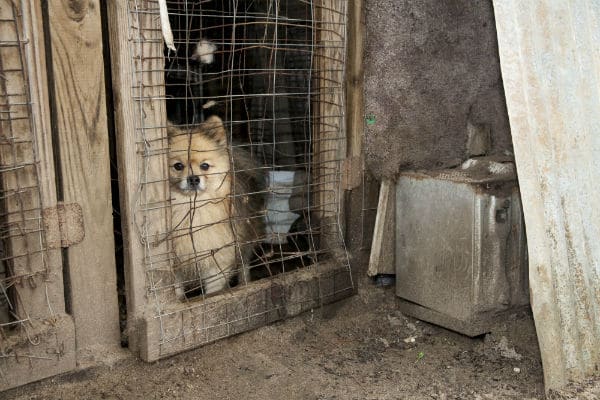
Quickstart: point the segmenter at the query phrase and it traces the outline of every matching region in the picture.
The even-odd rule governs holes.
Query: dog
[[[191,292],[199,292],[206,295],[226,289],[236,276],[239,283],[250,282],[249,266],[253,256],[254,250],[264,236],[264,198],[265,180],[259,165],[251,158],[249,153],[238,146],[229,146],[226,129],[220,117],[213,115],[198,126],[185,131],[170,124],[167,130],[169,141],[169,176],[172,200],[172,246],[176,260],[175,271],[177,296],[181,299],[188,297]]]

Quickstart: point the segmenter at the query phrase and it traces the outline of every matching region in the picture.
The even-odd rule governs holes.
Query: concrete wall
[[[393,176],[401,170],[420,168],[440,168],[455,165],[466,158],[467,123],[487,129],[491,132],[491,147],[489,153],[496,154],[511,150],[510,133],[500,73],[492,0],[425,0],[421,1],[395,0],[365,0],[366,27],[365,76],[365,112],[374,116],[375,122],[366,124],[366,159],[368,168],[377,178]]]

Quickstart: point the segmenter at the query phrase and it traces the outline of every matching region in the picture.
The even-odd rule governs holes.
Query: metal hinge
[[[76,203],[71,203],[67,204],[59,203],[55,207],[51,207],[43,209],[43,217],[45,232],[46,244],[48,248],[65,248],[83,241],[85,235],[82,209],[80,205]]]

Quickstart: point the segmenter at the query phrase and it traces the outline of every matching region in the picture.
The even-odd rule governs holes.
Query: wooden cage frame
[[[169,209],[156,206],[142,217],[136,214],[141,175],[149,182],[162,182],[167,174],[167,154],[141,145],[136,139],[136,131],[145,127],[157,127],[144,131],[146,142],[155,144],[155,148],[166,148],[166,115],[164,102],[155,103],[152,99],[164,98],[164,78],[163,39],[156,15],[139,14],[133,22],[128,14],[133,1],[110,2],[108,9],[116,114],[117,143],[121,186],[121,207],[123,218],[123,233],[126,240],[125,256],[128,297],[129,346],[146,361],[152,361],[206,343],[264,325],[348,296],[355,291],[349,267],[333,262],[320,262],[318,267],[291,272],[191,303],[172,301],[165,307],[157,309],[150,297],[165,295],[156,290],[148,290],[148,281],[161,281],[168,274],[169,266],[159,255],[168,253],[168,240],[157,240],[153,246],[140,242],[138,232],[149,229],[146,220],[161,221],[161,225],[152,225],[150,234],[158,237],[169,229]],[[341,56],[344,50],[324,47],[318,57],[320,62],[339,63],[328,68],[330,76],[320,76],[323,88],[317,112],[326,119],[320,126],[336,132],[345,132],[343,111],[345,60]],[[319,40],[326,41],[345,37],[345,12],[334,12],[336,4],[346,6],[346,0],[321,0],[317,7],[321,21]],[[338,142],[323,140],[314,145],[323,169],[315,171],[316,180],[321,174],[341,173],[342,164],[338,161],[346,157],[346,141]],[[319,191],[314,201],[331,205],[323,208],[321,218],[337,224],[343,202],[342,184],[330,183]],[[155,204],[169,204],[169,187],[166,183],[141,189],[150,191]],[[143,43],[130,36],[132,25],[137,29],[146,28]],[[149,272],[142,269],[144,257],[154,258],[156,267]],[[325,240],[333,241],[340,238],[342,232],[338,229],[325,234]],[[132,155],[141,152],[152,161],[142,166]],[[141,55],[151,61],[140,74]],[[151,3],[157,8],[157,2],[137,1],[137,5]],[[341,82],[339,87],[333,87],[330,82]],[[136,125],[136,119],[143,119],[142,126]],[[318,135],[326,136],[328,132],[321,129]]]

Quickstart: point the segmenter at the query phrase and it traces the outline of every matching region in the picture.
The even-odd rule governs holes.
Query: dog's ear
[[[172,121],[167,120],[167,138],[170,140],[178,136],[183,134],[184,133],[171,122]]]
[[[225,146],[227,143],[227,135],[222,119],[215,115],[213,115],[208,118],[201,124],[200,128],[204,133],[208,137],[215,141],[220,146]]]

